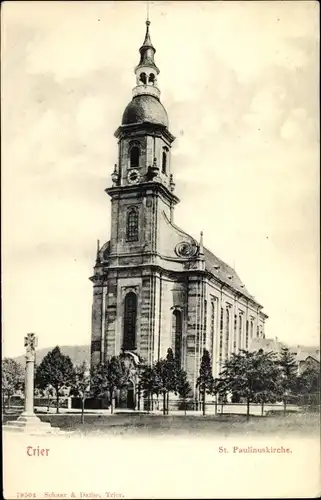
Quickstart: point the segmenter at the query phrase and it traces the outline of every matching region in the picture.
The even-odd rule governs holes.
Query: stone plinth
[[[21,432],[30,434],[34,435],[53,434],[58,434],[60,430],[57,428],[53,428],[49,422],[42,422],[35,414],[24,412],[17,420],[13,421],[8,421],[3,427],[4,431],[17,432]]]

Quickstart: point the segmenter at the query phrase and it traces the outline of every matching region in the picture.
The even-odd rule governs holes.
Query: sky
[[[177,194],[181,200],[175,211],[175,223],[197,238],[204,231],[204,245],[235,268],[248,289],[264,307],[267,314],[266,335],[291,344],[318,345],[319,341],[319,48],[318,3],[310,1],[236,2],[150,2],[151,37],[156,50],[155,60],[161,72],[158,79],[162,101],[168,112],[171,132],[177,137],[171,155]],[[7,2],[2,5],[2,286],[3,356],[15,356],[23,353],[23,337],[28,332],[36,332],[39,348],[58,345],[89,344],[91,331],[92,276],[97,238],[103,243],[110,238],[110,201],[103,189],[111,185],[110,175],[117,160],[117,141],[113,136],[135,85],[133,69],[139,60],[139,50],[145,35],[146,2]]]

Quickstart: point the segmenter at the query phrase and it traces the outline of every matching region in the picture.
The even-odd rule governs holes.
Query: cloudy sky
[[[317,344],[319,337],[319,200],[318,3],[306,1],[239,2],[153,2],[150,7],[152,41],[157,50],[156,61],[161,71],[159,78],[162,100],[169,114],[171,131],[176,137],[172,162],[178,194],[182,201],[176,208],[175,222],[196,237],[203,229],[205,245],[235,268],[250,291],[264,305],[269,318],[266,331],[268,337],[277,337],[292,344]],[[92,289],[90,280],[95,256],[96,240],[109,240],[110,204],[104,189],[110,185],[110,175],[117,158],[117,142],[113,136],[135,84],[133,69],[139,59],[138,50],[144,38],[146,2],[13,2],[7,1],[2,10],[2,165],[3,313],[4,355],[13,356],[22,353],[24,333],[31,331],[38,335],[40,346],[90,343]]]

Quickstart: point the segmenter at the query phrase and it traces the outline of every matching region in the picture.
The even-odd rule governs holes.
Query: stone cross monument
[[[36,353],[37,342],[37,338],[34,333],[28,333],[24,340],[24,345],[26,349],[26,362],[25,385],[25,406],[24,413],[21,415],[28,416],[34,416],[34,369]]]
[[[52,428],[50,422],[42,422],[39,417],[36,416],[34,412],[34,368],[36,355],[37,339],[34,333],[28,333],[24,339],[24,346],[26,350],[25,388],[25,404],[24,411],[17,420],[7,422],[3,429],[7,430],[21,432],[27,432],[33,434],[56,433],[60,430],[57,428]]]

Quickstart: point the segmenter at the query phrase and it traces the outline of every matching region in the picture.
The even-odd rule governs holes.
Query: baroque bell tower
[[[154,60],[156,50],[151,42],[150,31],[150,21],[147,19],[145,39],[139,50],[141,59],[135,69],[136,85],[132,91],[132,99],[123,112],[121,124],[115,132],[115,136],[118,140],[118,161],[111,174],[112,185],[105,190],[111,199],[111,230],[110,241],[98,248],[94,275],[91,279],[94,284],[94,294],[92,314],[92,329],[91,358],[92,364],[100,363],[108,357],[127,351],[137,354],[149,364],[161,356],[159,304],[160,298],[160,273],[158,268],[162,250],[162,237],[160,229],[164,216],[169,222],[173,220],[174,206],[180,201],[174,194],[175,186],[171,169],[171,147],[175,137],[170,133],[167,113],[160,99],[160,91],[158,87],[158,76],[160,72]]]
[[[131,102],[127,106],[123,114],[121,126],[116,130],[115,135],[118,140],[118,162],[115,166],[112,175],[112,187],[106,190],[112,201],[112,215],[110,253],[118,257],[126,255],[132,255],[136,252],[157,253],[158,249],[156,233],[157,229],[157,217],[161,210],[168,212],[169,217],[172,218],[173,208],[178,201],[173,192],[175,188],[171,171],[171,146],[175,138],[170,132],[167,113],[160,100],[160,92],[157,81],[159,70],[155,63],[154,58],[156,50],[152,45],[149,31],[150,21],[146,20],[146,36],[140,50],[140,60],[135,69],[136,85],[132,92],[133,96]]]

